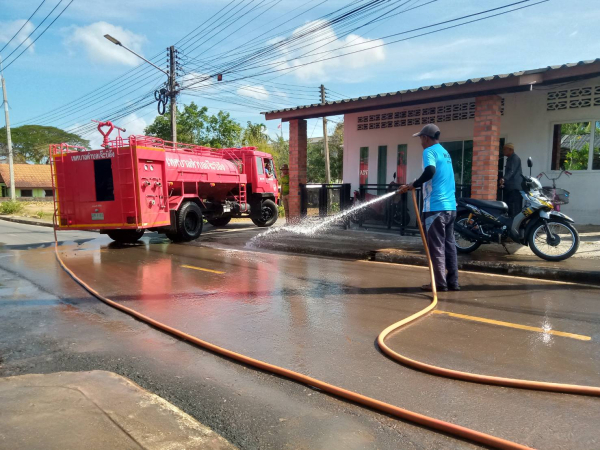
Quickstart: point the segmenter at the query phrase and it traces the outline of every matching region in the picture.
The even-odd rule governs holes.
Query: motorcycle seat
[[[490,209],[499,210],[503,212],[508,212],[508,207],[506,203],[501,201],[496,201],[484,200],[468,198],[459,198],[459,204],[463,204],[467,203],[482,209]]]

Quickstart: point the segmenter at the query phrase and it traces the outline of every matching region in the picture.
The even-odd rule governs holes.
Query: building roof
[[[24,164],[14,164],[14,170],[15,188],[52,188],[51,170],[50,165]],[[10,187],[9,164],[0,164],[0,182],[5,183],[7,187]]]
[[[267,112],[263,112],[267,120],[276,119],[288,120],[299,118],[305,119],[310,118],[410,105],[477,96],[533,90],[533,86],[548,85],[600,76],[600,58],[596,59],[541,68],[451,82],[386,93],[328,102],[324,104],[311,104]]]

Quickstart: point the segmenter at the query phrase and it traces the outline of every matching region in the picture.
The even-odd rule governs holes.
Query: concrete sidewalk
[[[163,399],[144,390],[125,378],[113,373],[104,371],[86,372],[64,372],[42,375],[28,375],[0,378],[0,449],[57,450],[84,449],[88,450],[139,449],[182,449],[231,450],[236,448],[217,434]]]
[[[370,260],[383,262],[426,266],[427,262],[420,236],[400,236],[396,234],[358,229],[354,230],[332,229],[325,233],[314,236],[305,236],[291,233],[284,230],[250,241],[264,230],[239,225],[218,229],[207,227],[203,235],[196,243],[240,248],[249,246],[259,249],[332,257]],[[509,255],[501,245],[485,245],[469,255],[459,255],[459,269],[464,270],[583,283],[600,284],[600,226],[579,226],[581,242],[578,252],[570,259],[559,262],[549,262],[541,259],[534,255],[529,248],[516,244],[508,244]]]

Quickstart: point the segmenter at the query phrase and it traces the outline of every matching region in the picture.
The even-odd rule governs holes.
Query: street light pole
[[[2,87],[3,95],[3,102],[4,106],[6,127],[7,143],[8,152],[9,168],[9,173],[10,193],[11,201],[16,201],[15,185],[14,176],[13,153],[10,125],[8,104],[6,86],[5,79],[3,75],[2,62],[0,56],[0,75]]]
[[[175,46],[170,46],[169,51],[170,70],[168,72],[159,67],[137,53],[123,45],[120,41],[107,34],[103,36],[111,42],[125,49],[136,56],[162,72],[168,77],[168,84],[171,106],[170,118],[171,122],[172,140],[174,143],[177,141],[176,114],[177,111],[176,106],[177,87],[176,82],[176,69]]]

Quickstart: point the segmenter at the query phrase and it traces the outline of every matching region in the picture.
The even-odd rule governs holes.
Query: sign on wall
[[[359,176],[359,181],[360,185],[368,183],[368,155],[369,151],[368,147],[361,147],[360,150]]]

